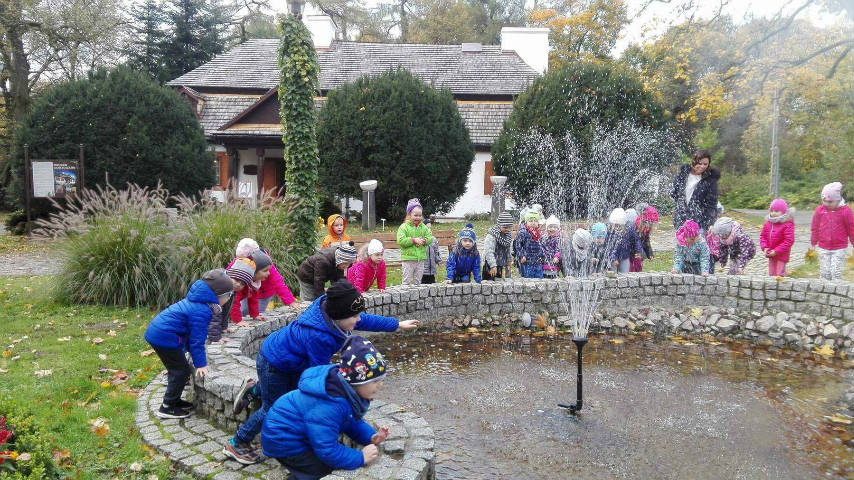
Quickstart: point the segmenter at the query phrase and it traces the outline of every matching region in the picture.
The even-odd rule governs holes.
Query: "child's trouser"
[[[683,262],[681,273],[688,274],[701,275],[702,273],[701,264],[698,262]]]
[[[619,264],[617,268],[618,269],[618,273],[629,273],[630,269],[630,260],[631,259],[627,258],[625,259],[619,260]]]
[[[239,428],[234,438],[236,443],[250,443],[261,431],[264,418],[267,412],[273,405],[277,399],[289,392],[297,389],[301,372],[283,372],[272,366],[260,352],[256,358],[256,370],[258,377],[258,387],[260,391],[262,404],[260,409],[256,410]]]
[[[786,272],[786,262],[781,261],[769,256],[769,276],[785,276]]]
[[[424,274],[421,278],[421,284],[434,284],[435,282],[435,275],[431,275]]]
[[[819,277],[823,279],[832,280],[838,280],[842,279],[842,269],[846,256],[846,249],[827,250],[819,247],[817,249],[819,257],[820,272]]]
[[[520,272],[520,276],[524,278],[543,278],[543,270],[542,265],[531,266],[527,264],[520,264],[519,268]]]
[[[289,471],[291,476],[287,478],[297,480],[317,480],[332,473],[333,469],[324,463],[316,456],[312,450],[307,451],[296,455],[276,459],[281,465]]]
[[[511,278],[511,271],[509,267],[505,266],[496,266],[496,275],[492,276],[489,272],[491,267],[484,265],[482,269],[482,280],[494,280],[498,278]]]
[[[300,290],[300,302],[312,302],[319,296],[323,294],[322,292],[318,295],[315,291],[313,282],[306,282],[300,279],[298,279]],[[260,308],[260,302],[259,305]]]
[[[259,312],[262,313],[266,311],[269,304],[273,299],[275,295],[264,298],[259,299]],[[249,314],[248,303],[247,299],[241,299],[241,315],[245,316]]]
[[[417,260],[405,260],[401,262],[402,276],[402,285],[416,285],[420,284],[423,275],[424,265],[423,261]]]
[[[168,373],[167,380],[167,386],[163,400],[163,404],[169,406],[173,406],[177,404],[186,385],[192,374],[193,370],[186,357],[184,350],[179,348],[165,348],[151,345],[163,363]]]
[[[642,272],[643,260],[642,258],[632,258],[630,261],[630,267],[629,271],[632,272]]]

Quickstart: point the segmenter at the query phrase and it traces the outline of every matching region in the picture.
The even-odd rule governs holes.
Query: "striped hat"
[[[237,258],[226,271],[227,275],[231,278],[242,282],[247,285],[252,283],[255,272],[255,264],[250,258]]]
[[[512,227],[514,224],[514,220],[512,216],[509,212],[505,211],[499,214],[497,222],[499,226],[504,227]]]
[[[336,266],[347,263],[354,263],[357,258],[357,252],[352,241],[351,241],[340,244],[335,252]]]

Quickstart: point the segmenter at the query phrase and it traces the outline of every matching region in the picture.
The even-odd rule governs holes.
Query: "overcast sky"
[[[629,26],[624,30],[623,35],[617,45],[615,54],[619,54],[625,47],[632,43],[642,42],[646,39],[652,38],[664,32],[668,25],[678,23],[687,16],[674,13],[674,4],[680,4],[681,0],[658,1],[648,8],[638,16],[638,12],[645,0],[627,0],[629,7],[629,16],[633,19]],[[783,8],[784,13],[791,13],[803,4],[804,0],[729,0],[729,4],[723,10],[725,14],[729,14],[739,23],[751,17],[773,17]],[[800,18],[808,19],[818,24],[826,25],[834,22],[837,17],[832,16],[816,7],[811,7],[800,14]],[[717,9],[719,0],[699,0],[703,5],[700,11],[700,17],[710,17]],[[285,12],[287,8],[287,0],[271,0],[272,7],[278,12]],[[305,14],[319,13],[309,4],[306,8]],[[366,5],[375,5],[378,0],[365,0]]]

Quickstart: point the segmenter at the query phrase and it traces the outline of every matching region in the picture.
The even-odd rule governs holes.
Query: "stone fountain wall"
[[[827,347],[854,355],[854,283],[814,280],[778,280],[769,277],[676,275],[652,272],[581,281],[573,279],[545,280],[516,279],[478,284],[403,286],[389,288],[386,292],[370,292],[365,295],[368,312],[405,319],[418,318],[426,328],[505,328],[518,326],[522,313],[547,312],[559,327],[569,325],[569,295],[582,282],[595,282],[601,293],[600,308],[591,330],[625,332],[642,330],[683,334],[708,334],[797,349]],[[255,357],[265,336],[296,318],[297,311],[283,309],[265,314],[268,318],[266,322],[245,321],[221,341],[207,347],[212,373],[195,384],[195,401],[198,410],[228,431],[234,431],[247,415],[233,416],[231,405],[243,378],[255,376]],[[373,410],[369,419],[375,426],[390,426],[393,434],[379,463],[358,472],[358,478],[399,478],[428,479],[434,476],[434,433],[423,419],[392,404],[385,404]],[[854,409],[854,390],[847,395]]]

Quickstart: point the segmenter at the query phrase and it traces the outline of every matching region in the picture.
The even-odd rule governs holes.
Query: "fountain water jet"
[[[577,349],[577,377],[576,402],[572,404],[559,403],[558,406],[569,410],[570,414],[576,415],[581,410],[583,403],[583,374],[582,370],[583,358],[582,351],[587,342],[587,335],[593,315],[601,297],[601,289],[605,282],[601,279],[595,280],[581,280],[566,293],[569,298],[570,312],[573,323],[573,341]]]

